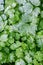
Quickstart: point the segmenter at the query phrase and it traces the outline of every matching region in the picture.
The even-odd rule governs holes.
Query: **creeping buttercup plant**
[[[0,0],[0,65],[43,65],[43,0]]]

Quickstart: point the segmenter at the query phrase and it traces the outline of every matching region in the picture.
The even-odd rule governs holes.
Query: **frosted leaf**
[[[6,42],[8,39],[7,37],[9,36],[6,34],[4,34],[0,36],[0,41]]]
[[[36,38],[38,46],[41,47],[43,44],[43,33],[42,35],[43,31],[42,31],[38,33]],[[41,34],[40,35],[40,33],[41,33]]]
[[[0,22],[3,21],[1,15],[0,17]]]
[[[0,15],[2,16],[3,20],[6,20],[7,18],[5,14]]]
[[[7,13],[8,14],[10,18],[14,17],[14,16],[13,12],[9,10]]]
[[[14,62],[15,59],[14,56],[15,58],[14,54],[15,53],[10,53],[8,58],[9,62]]]
[[[0,25],[0,30],[1,32],[4,28],[4,24],[1,20]]]
[[[40,5],[40,0],[30,0],[30,1],[33,5],[38,6]]]
[[[8,21],[6,20],[5,20],[4,24],[4,28],[6,26]]]
[[[20,42],[16,42],[16,44],[14,43],[9,47],[13,50],[14,50],[22,45],[21,44]]]
[[[6,13],[11,7],[12,6],[8,6],[5,10],[4,13]]]
[[[22,12],[26,12],[24,13],[30,14],[32,12],[33,8],[33,7],[30,3],[26,3],[25,5],[24,3],[24,6],[19,7],[19,10]]]
[[[29,31],[28,32],[33,35],[35,36],[36,31],[37,29],[37,25],[33,24],[31,24],[29,28]]]
[[[4,0],[0,0],[0,4],[3,4],[4,2]]]
[[[38,23],[38,18],[35,16],[31,16],[31,19],[30,19],[34,25],[35,24]]]
[[[31,16],[26,13],[22,15],[22,22],[26,23],[27,22],[32,22],[30,20]]]
[[[16,0],[18,4],[22,4],[26,3],[26,0]]]
[[[24,24],[22,23],[23,24],[18,27],[19,29],[19,33],[25,34],[24,33],[28,34],[29,33],[35,36],[36,30],[37,30],[37,26],[33,21],[30,25],[25,23]],[[25,22],[24,20],[23,22]]]
[[[39,47],[41,47],[43,43],[43,39],[38,39],[37,42]]]
[[[16,3],[14,3],[13,2],[12,7],[16,7]]]
[[[18,31],[18,28],[14,25],[10,26],[9,27],[9,32],[16,31]]]
[[[2,5],[0,5],[0,11],[3,11],[4,10],[4,6]]]
[[[30,3],[26,3],[23,7],[25,13],[26,11],[28,14],[32,12],[33,8],[33,7]]]
[[[18,46],[14,43],[9,47],[13,50],[15,50]]]
[[[24,60],[20,59],[16,61],[15,64],[16,65],[25,65],[25,64]]]
[[[27,24],[25,24],[20,27],[19,28],[19,33],[23,34],[24,33],[28,34],[29,29],[29,25]],[[27,30],[27,28],[28,28],[28,29]]]
[[[41,8],[37,7],[33,10],[32,15],[36,17],[40,14],[40,9]]]
[[[19,10],[23,13],[24,11],[22,6],[18,8],[20,9]]]
[[[32,59],[29,54],[26,54],[25,59],[27,63],[31,63],[32,61]]]

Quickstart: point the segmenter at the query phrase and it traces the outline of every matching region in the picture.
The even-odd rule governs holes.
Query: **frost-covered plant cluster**
[[[3,1],[5,0],[0,0],[0,64],[1,64],[5,65],[3,64],[8,63],[7,65],[9,64],[9,65],[13,64],[11,65],[43,65],[43,0],[7,0]]]

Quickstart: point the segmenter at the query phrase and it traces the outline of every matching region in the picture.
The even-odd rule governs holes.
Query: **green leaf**
[[[23,52],[22,48],[17,48],[15,53],[18,59],[19,58],[23,58]]]

